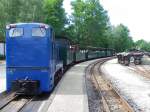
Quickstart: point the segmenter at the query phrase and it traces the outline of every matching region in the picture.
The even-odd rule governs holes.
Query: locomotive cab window
[[[45,28],[32,28],[32,36],[37,37],[44,37],[46,35],[46,31]]]
[[[23,28],[11,28],[9,32],[9,36],[12,37],[18,37],[23,36]]]

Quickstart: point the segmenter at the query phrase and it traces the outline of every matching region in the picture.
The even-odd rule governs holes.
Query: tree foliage
[[[121,24],[115,27],[113,27],[112,32],[113,41],[114,45],[113,44],[114,50],[115,48],[117,52],[122,52],[126,50],[131,48],[133,45],[133,41],[131,37],[129,35],[129,31],[127,27]]]
[[[80,44],[82,46],[94,46],[99,47],[112,48],[116,49],[117,52],[121,52],[125,50],[129,49],[133,47],[133,42],[132,37],[129,36],[129,31],[127,27],[121,24],[115,27],[110,24],[109,19],[109,18],[106,11],[104,10],[99,1],[100,0],[75,0],[77,1],[73,1],[72,4],[74,12],[73,11],[71,22],[72,24],[68,27],[67,32],[70,36],[73,35],[72,38],[74,40]]]
[[[136,48],[141,50],[148,51],[150,52],[150,42],[146,42],[146,41],[142,39],[140,40],[139,40],[135,42],[135,46]]]
[[[27,0],[0,0],[0,39],[2,40],[5,38],[1,38],[5,36],[4,33],[5,35],[5,27],[7,24],[19,22],[33,22],[37,21],[38,22],[42,22],[43,17],[42,16],[42,10],[43,12],[42,7],[43,7],[42,5],[42,1],[44,0],[29,0],[31,1]]]
[[[64,8],[62,7],[63,5],[63,0],[44,0],[44,22],[53,26],[55,31],[57,35],[60,35],[64,29],[64,28],[66,21],[66,16]]]
[[[65,0],[0,0],[0,40],[4,40],[5,34],[5,28],[6,24],[20,22],[39,22],[46,23],[50,25],[54,28],[56,35],[61,35],[69,37],[71,39],[82,46],[90,46],[99,47],[112,48],[116,49],[117,52],[121,52],[131,48],[135,47],[139,49],[150,51],[150,43],[143,40],[140,40],[134,43],[131,36],[128,28],[122,24],[121,24],[117,26],[112,26],[109,21],[109,16],[108,18],[107,12],[101,5],[99,0],[76,0],[72,1],[72,8],[73,12],[71,16],[67,17],[65,11],[63,7],[63,1]]]
[[[19,16],[18,18],[18,22],[43,22],[44,19],[43,14],[43,0],[21,0],[21,1],[20,5],[20,8],[19,9],[21,10],[18,16]],[[20,0],[17,0],[19,1],[20,1]]]
[[[106,39],[104,34],[108,26],[108,17],[106,12],[101,5],[100,6],[99,0],[85,0],[87,1],[81,0],[77,0],[73,2],[72,3],[73,9],[74,11],[72,15],[73,15],[71,24],[72,23],[71,27],[74,32],[75,37],[77,37],[73,39],[78,42],[80,44],[84,46],[105,46],[105,41]]]
[[[46,23],[53,26],[56,32],[56,33],[60,34],[62,31],[65,25],[66,18],[64,9],[62,7],[63,0],[0,0],[0,40],[4,40],[5,28],[6,24],[21,22],[39,22]]]
[[[7,17],[7,14],[5,13],[7,9],[6,8],[7,4],[6,0],[0,0],[0,40],[4,40],[5,28],[6,21]]]

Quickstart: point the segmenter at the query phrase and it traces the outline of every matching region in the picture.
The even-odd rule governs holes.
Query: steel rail
[[[109,103],[105,95],[103,89],[102,91],[102,86],[100,85],[95,72],[94,72],[97,65],[99,65],[98,68],[99,76],[97,77],[101,77],[103,80],[105,84],[108,87],[116,94],[117,98],[119,97],[119,101],[122,102],[118,104],[123,106],[120,106],[121,109],[121,107],[125,109],[122,109],[127,111],[125,112],[134,112],[133,108],[129,105],[127,101],[122,97],[116,89],[116,88],[113,87],[111,83],[107,83],[109,82],[103,77],[102,78],[102,73],[100,69],[99,69],[103,63],[112,58],[104,58],[106,59],[102,59],[94,63],[91,68],[90,73],[91,71],[92,80],[93,80],[96,87],[99,92],[99,96],[101,96],[103,105],[104,112],[111,112],[112,110],[110,108],[111,105]],[[105,92],[107,92],[106,90]]]
[[[0,110],[4,108],[6,106],[12,101],[19,96],[14,94],[17,94],[14,92],[11,93],[4,96],[3,97],[0,101]]]
[[[150,72],[149,70],[148,70],[144,67],[140,65],[136,66],[138,65],[134,66],[136,65],[132,66],[129,66],[128,69],[130,69],[130,70],[135,72],[136,73],[137,73],[142,76],[150,79],[150,74],[149,76]],[[141,70],[142,69],[144,70]]]
[[[0,100],[0,112],[18,112],[22,110],[25,106],[26,105],[27,105],[33,100],[35,100],[33,99],[37,96],[30,96],[28,97],[16,95],[16,92],[13,92],[9,94],[4,97]]]

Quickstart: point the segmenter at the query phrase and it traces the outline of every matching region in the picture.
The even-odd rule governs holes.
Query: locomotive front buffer
[[[24,79],[22,80],[16,80],[12,81],[12,90],[17,92],[16,93],[16,94],[23,95],[38,95],[40,92],[40,82],[38,80],[34,80]]]

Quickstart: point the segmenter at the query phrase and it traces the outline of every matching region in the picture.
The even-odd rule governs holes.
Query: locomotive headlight
[[[8,30],[11,28],[10,25],[7,25],[6,28]]]
[[[16,25],[14,24],[10,24],[12,25],[6,25],[6,29],[9,30],[12,28],[16,28]]]

